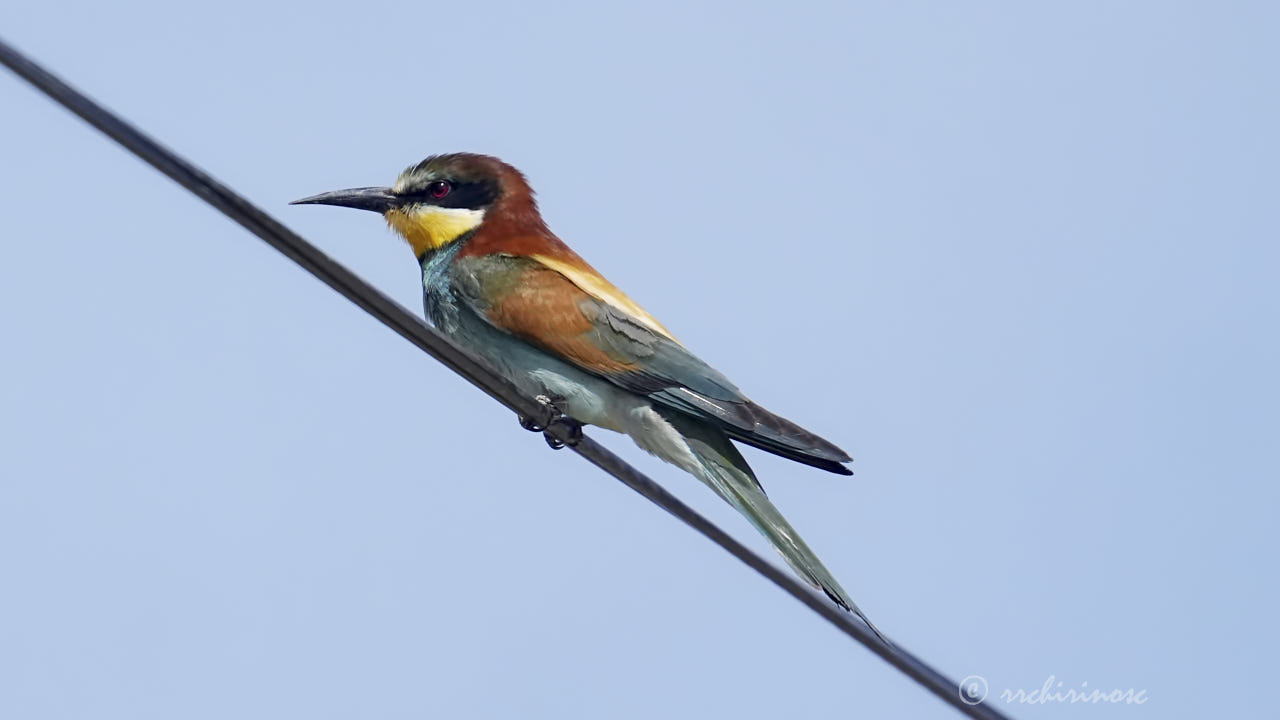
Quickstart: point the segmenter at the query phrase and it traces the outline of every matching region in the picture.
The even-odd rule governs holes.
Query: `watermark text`
[[[1086,680],[1077,686],[1069,686],[1051,674],[1040,687],[1031,690],[1010,688],[1003,689],[997,697],[1006,703],[1033,704],[1115,704],[1144,705],[1149,699],[1146,689],[1090,687]],[[975,705],[984,701],[990,692],[987,680],[982,675],[969,675],[962,680],[958,687],[959,698],[967,704]]]

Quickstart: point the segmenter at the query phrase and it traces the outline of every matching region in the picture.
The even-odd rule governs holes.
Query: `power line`
[[[0,62],[26,81],[149,164],[238,223],[406,339],[516,413],[532,418],[560,442],[572,441],[570,427],[557,421],[553,411],[522,393],[483,361],[460,347],[246,199],[33,62],[0,39]],[[582,437],[572,450],[697,531],[816,612],[841,631],[969,717],[1007,720],[1007,717],[980,699],[966,698],[958,684],[902,648],[882,642],[872,630],[805,586],[800,581],[746,547],[645,475],[590,438]]]

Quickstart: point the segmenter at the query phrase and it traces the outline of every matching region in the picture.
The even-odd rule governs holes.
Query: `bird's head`
[[[393,229],[408,242],[418,257],[456,241],[477,231],[486,221],[497,217],[506,222],[541,223],[530,186],[518,170],[495,157],[469,153],[455,153],[432,156],[406,169],[391,187],[368,187],[328,192],[294,201],[290,204],[325,204],[380,212]]]

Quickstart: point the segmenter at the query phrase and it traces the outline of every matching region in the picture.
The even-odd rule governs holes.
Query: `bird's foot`
[[[561,407],[564,402],[565,398],[556,396],[539,395],[534,398],[549,410],[547,421],[541,421],[523,414],[518,414],[518,421],[521,427],[527,431],[543,433],[548,446],[554,449],[561,449],[567,445],[574,446],[581,440],[583,436],[581,423],[566,415]],[[564,426],[568,431],[568,440],[562,440],[551,433],[550,428],[557,425]]]
[[[582,423],[567,416],[561,416],[552,423],[552,427],[558,425],[566,428],[568,432],[568,440],[562,440],[554,435],[548,430],[544,432],[544,438],[549,446],[554,450],[560,449],[566,446],[576,446],[583,438]]]
[[[549,424],[564,414],[558,403],[563,402],[563,398],[539,395],[533,398],[550,412],[543,416],[547,419],[540,422],[540,420],[518,412],[517,416],[519,424],[524,429],[531,432],[544,432]]]

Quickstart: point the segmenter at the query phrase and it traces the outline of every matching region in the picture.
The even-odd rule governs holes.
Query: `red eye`
[[[430,184],[427,189],[428,194],[433,198],[438,199],[445,197],[451,192],[452,188],[451,184],[445,181],[435,181]]]

